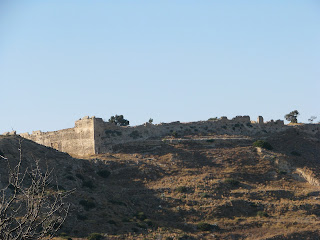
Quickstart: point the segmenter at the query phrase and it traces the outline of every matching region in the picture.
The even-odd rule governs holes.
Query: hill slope
[[[271,135],[266,139],[275,148],[271,151],[252,147],[253,139],[218,140],[206,138],[202,141],[189,139],[185,141],[148,141],[132,144],[119,145],[116,149],[116,153],[91,156],[88,160],[74,159],[68,155],[26,140],[22,141],[24,164],[28,165],[35,158],[41,159],[43,166],[47,163],[50,168],[54,168],[61,189],[67,190],[76,188],[76,192],[67,199],[71,204],[69,215],[61,231],[70,236],[84,237],[93,232],[108,234],[108,239],[200,239],[319,239],[320,233],[317,229],[320,223],[320,190],[318,185],[320,161],[320,148],[319,137],[293,129],[284,133]],[[0,142],[0,153],[13,160],[18,158],[19,137],[1,137]],[[1,182],[6,182],[5,163],[0,162]]]

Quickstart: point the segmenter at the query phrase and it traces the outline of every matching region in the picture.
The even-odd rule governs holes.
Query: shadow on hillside
[[[69,213],[66,221],[60,231],[72,236],[85,237],[94,232],[113,234],[123,234],[148,231],[148,229],[164,228],[173,229],[180,229],[186,232],[196,231],[195,226],[186,222],[189,216],[196,220],[202,217],[199,212],[192,210],[188,211],[182,210],[179,206],[186,204],[190,206],[199,204],[195,201],[187,201],[182,198],[173,200],[165,195],[172,190],[163,188],[155,190],[146,188],[144,181],[158,174],[161,179],[161,169],[142,165],[133,161],[123,162],[117,160],[105,162],[97,160],[85,160],[72,158],[68,155],[30,141],[22,139],[23,157],[24,168],[30,165],[33,159],[40,159],[40,164],[54,170],[59,187],[62,191],[76,188],[76,192],[64,200],[70,205]],[[177,149],[171,146],[166,146],[166,150],[162,150],[157,154],[166,154],[174,151],[180,163],[189,166],[208,164],[213,164],[202,155],[181,149]],[[1,154],[13,160],[13,165],[19,158],[19,137],[3,138],[0,142],[0,148]],[[1,181],[5,182],[7,178],[5,174],[6,167],[0,163]]]
[[[195,219],[201,219],[201,214],[195,211],[185,211],[178,207],[183,204],[196,205],[198,202],[188,202],[183,199],[170,199],[165,194],[173,190],[164,188],[155,190],[146,188],[144,180],[150,173],[139,165],[132,162],[127,164],[115,161],[107,163],[105,167],[107,167],[111,173],[108,178],[103,178],[96,176],[92,166],[85,165],[81,173],[83,183],[91,179],[95,179],[93,188],[87,187],[83,187],[77,191],[77,201],[85,200],[92,202],[92,208],[86,208],[77,202],[75,207],[71,209],[69,220],[71,222],[65,224],[62,231],[71,235],[83,237],[92,232],[102,232],[112,234],[123,234],[145,232],[149,229],[155,229],[159,227],[171,229],[179,229],[185,232],[192,232],[196,231],[195,226],[186,222],[187,217],[191,216]],[[99,169],[104,168],[100,164]]]
[[[182,167],[193,168],[200,168],[205,166],[216,167],[221,166],[207,157],[201,150],[205,150],[201,144],[194,143],[178,144],[180,145],[163,143],[156,146],[145,144],[137,143],[133,145],[132,144],[126,145],[128,144],[121,144],[114,146],[114,150],[116,153],[133,154],[152,155],[161,157],[170,154],[174,156],[172,160]]]

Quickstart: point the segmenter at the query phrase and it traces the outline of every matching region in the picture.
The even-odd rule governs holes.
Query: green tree
[[[148,122],[151,124],[153,123],[153,119],[151,117]]]
[[[297,116],[301,114],[296,110],[295,110],[293,111],[292,111],[284,116],[286,120],[291,122],[292,123],[297,123]]]
[[[123,115],[114,115],[116,116],[111,116],[109,120],[107,121],[110,123],[112,123],[118,126],[127,126],[129,125],[129,121],[126,119],[124,119]]]

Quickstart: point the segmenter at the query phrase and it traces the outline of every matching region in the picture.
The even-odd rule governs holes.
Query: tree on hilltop
[[[313,123],[314,120],[318,118],[316,116],[312,116],[307,120],[311,123]]]
[[[129,125],[129,121],[126,119],[124,119],[123,115],[114,115],[116,116],[111,116],[109,120],[107,121],[110,123],[112,123],[118,126],[127,126]]]
[[[297,116],[301,114],[296,110],[295,110],[293,111],[292,111],[284,116],[286,120],[291,122],[292,123],[297,123]]]

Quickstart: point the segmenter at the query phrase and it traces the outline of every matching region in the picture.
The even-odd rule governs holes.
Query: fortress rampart
[[[167,136],[208,135],[206,134],[219,135],[236,135],[251,136],[262,135],[270,133],[284,131],[292,126],[287,125],[281,120],[264,122],[262,117],[259,117],[257,121],[251,121],[249,116],[238,116],[230,120],[225,117],[215,120],[182,123],[178,122],[154,124],[146,123],[142,125],[130,127],[128,126],[118,126],[111,123],[105,122],[100,118],[87,116],[75,122],[75,127],[51,132],[47,132],[35,131],[31,134],[27,133],[19,134],[23,137],[32,140],[36,142],[76,156],[82,156],[94,154],[110,152],[113,146],[117,144],[133,142],[150,139],[155,139]],[[318,132],[320,128],[320,124],[303,124],[300,128],[305,131],[312,133]]]
[[[75,127],[51,132],[32,131],[32,134],[26,133],[19,134],[21,136],[43,145],[54,148],[60,151],[68,153],[73,155],[82,156],[93,154],[95,153],[94,134],[94,123],[93,119],[88,118],[84,118],[75,122]]]

